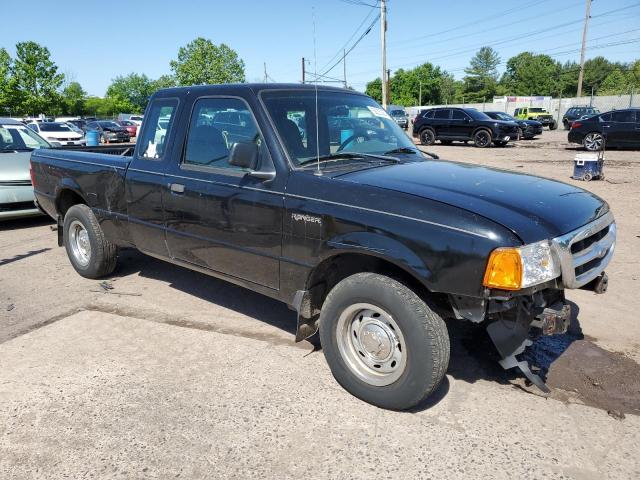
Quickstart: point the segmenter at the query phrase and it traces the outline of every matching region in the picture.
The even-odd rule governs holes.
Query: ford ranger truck
[[[539,177],[435,159],[423,154],[389,115],[372,98],[356,92],[320,86],[276,84],[239,84],[162,89],[151,97],[136,147],[119,155],[80,151],[38,150],[30,158],[37,204],[58,222],[58,242],[65,247],[74,270],[86,278],[108,277],[116,268],[119,248],[133,247],[150,256],[217,277],[284,302],[297,312],[296,341],[318,334],[333,377],[349,392],[369,403],[388,409],[409,409],[422,403],[438,386],[447,370],[450,352],[448,329],[463,321],[485,324],[506,368],[518,367],[539,388],[547,387],[519,355],[538,336],[565,332],[572,316],[564,290],[581,288],[603,293],[607,284],[606,268],[614,252],[616,225],[607,203],[594,194],[570,185]]]

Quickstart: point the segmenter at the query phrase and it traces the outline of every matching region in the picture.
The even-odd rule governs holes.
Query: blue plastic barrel
[[[98,146],[99,144],[99,132],[94,130],[91,130],[86,132],[86,145],[89,146]]]

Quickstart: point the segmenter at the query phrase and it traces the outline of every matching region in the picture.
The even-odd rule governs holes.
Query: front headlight
[[[490,255],[484,277],[483,285],[490,288],[497,288],[507,290],[517,290],[539,284],[560,276],[560,265],[554,260],[549,242],[545,240],[540,242],[519,247],[497,248]]]

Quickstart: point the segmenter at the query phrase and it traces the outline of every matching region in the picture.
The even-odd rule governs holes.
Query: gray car
[[[20,122],[12,119],[0,117],[0,221],[16,218],[40,215],[41,211],[35,206],[33,188],[30,176],[30,161],[31,153],[34,149],[51,148],[51,144]]]

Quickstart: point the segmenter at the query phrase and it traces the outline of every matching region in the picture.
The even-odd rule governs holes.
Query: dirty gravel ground
[[[46,218],[0,223],[0,478],[340,478],[510,478],[640,479],[640,372],[640,340],[638,280],[640,236],[640,152],[608,151],[605,182],[577,183],[609,200],[619,225],[617,253],[610,267],[610,291],[603,297],[580,291],[568,293],[578,312],[569,335],[537,342],[527,355],[547,371],[553,394],[547,399],[526,385],[516,373],[501,371],[485,335],[470,326],[451,323],[452,361],[445,381],[428,404],[407,414],[380,410],[351,397],[333,380],[320,351],[314,351],[310,343],[293,344],[294,314],[283,305],[249,291],[152,259],[133,251],[124,251],[106,294],[97,281],[83,279],[73,271]],[[543,138],[500,149],[483,150],[461,146],[431,146],[443,158],[500,167],[569,181],[574,150],[565,143],[565,131],[544,132]]]

